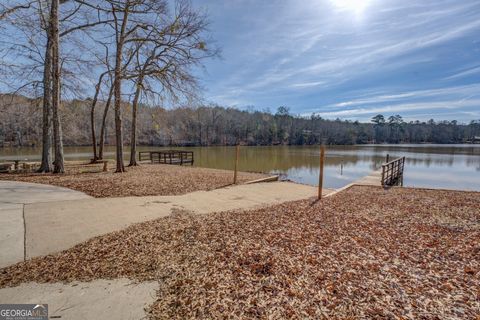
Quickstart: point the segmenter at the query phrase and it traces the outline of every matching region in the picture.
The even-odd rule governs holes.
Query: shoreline
[[[213,190],[233,184],[233,171],[226,170],[162,164],[145,164],[127,168],[126,172],[119,174],[115,173],[115,164],[112,160],[108,165],[107,173],[102,171],[103,164],[84,165],[80,162],[69,162],[66,166],[66,174],[38,173],[0,173],[0,180],[25,182],[45,184],[68,188],[83,192],[96,198],[103,198],[137,196],[156,196],[179,195],[202,190]],[[265,174],[243,172],[238,172],[238,183],[243,184],[249,181],[269,177]]]
[[[467,142],[457,143],[444,143],[424,142],[419,143],[365,143],[343,144],[337,144],[325,145],[328,146],[463,146],[480,145],[480,143],[471,143]],[[160,148],[164,149],[173,148],[190,148],[213,147],[235,147],[235,144],[221,144],[215,145],[210,145],[174,145],[170,146],[166,145],[137,145],[137,148],[153,148],[155,149]],[[267,144],[263,145],[255,144],[246,144],[240,146],[247,147],[297,147],[320,146],[320,144]],[[18,149],[22,148],[35,149],[40,149],[41,145],[35,146],[24,145],[22,146],[0,146],[0,150],[5,149]],[[78,145],[64,145],[64,147],[71,148],[92,148],[92,146],[88,144],[80,144]],[[115,144],[108,144],[105,147],[115,148]],[[131,146],[125,143],[124,148],[128,148]],[[125,155],[129,154],[126,150]]]
[[[106,173],[101,172],[102,163],[96,163],[92,164],[81,160],[65,161],[67,170],[66,174],[38,173],[33,172],[25,173],[0,173],[0,181],[20,181],[65,187],[74,190],[85,192],[81,186],[62,182],[62,183],[57,182],[63,179],[68,180],[66,177],[70,176],[75,179],[84,175],[93,175],[98,174],[100,178]],[[163,192],[157,194],[153,193],[137,194],[133,196],[167,195],[184,194],[189,192],[201,190],[213,190],[233,185],[233,177],[229,183],[229,175],[233,176],[233,170],[219,169],[186,165],[182,166],[162,164],[152,164],[146,161],[141,161],[137,167],[128,167],[126,172],[133,170],[137,170],[142,167],[161,167],[163,171],[176,171],[189,170],[203,173],[206,178],[210,174],[221,175],[224,182],[201,187],[197,189],[190,189],[186,192],[173,193]],[[276,174],[264,173],[256,171],[239,171],[239,184],[248,184],[266,181],[282,181],[316,188],[318,185],[301,182],[293,180],[282,174]],[[356,185],[367,185],[380,186],[380,180],[381,172],[375,169],[368,174],[344,185],[338,188],[324,187],[323,189],[333,193],[337,193]],[[403,188],[452,191],[480,192],[480,190],[421,186],[403,186]],[[93,170],[81,172],[68,172],[68,168],[83,168],[94,168]],[[109,161],[108,168],[108,172],[111,174],[115,167],[115,161]],[[99,197],[122,197],[131,195],[108,195]],[[95,192],[87,191],[86,193],[97,198]],[[136,180],[141,179],[138,176]]]

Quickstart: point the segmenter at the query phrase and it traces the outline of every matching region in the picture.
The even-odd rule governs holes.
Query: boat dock
[[[398,185],[403,186],[403,177],[404,169],[405,157],[398,158],[391,161],[389,159],[389,155],[387,155],[386,160],[387,161],[382,164],[381,168],[372,172],[368,175],[356,180],[349,184],[343,187],[338,189],[333,193],[329,194],[328,197],[334,194],[347,189],[355,185],[364,186],[381,186],[385,188]]]
[[[161,151],[145,151],[139,152],[139,161],[148,160],[152,163],[181,165],[188,164],[193,165],[194,161],[194,155],[193,151],[171,150],[163,150]]]

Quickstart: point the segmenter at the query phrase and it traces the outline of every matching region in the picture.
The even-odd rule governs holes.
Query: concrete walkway
[[[343,187],[337,189],[332,192],[329,193],[325,196],[332,196],[349,188],[356,185],[363,186],[381,186],[381,170],[377,170],[370,173],[370,174],[352,182]]]
[[[46,185],[7,181],[0,183],[0,268],[25,259],[57,252],[69,248],[90,238],[123,229],[132,224],[167,216],[176,210],[182,210],[202,214],[210,212],[252,208],[308,198],[316,195],[317,188],[288,182],[275,182],[233,186],[210,191],[200,191],[178,196],[163,196],[112,198],[92,198],[82,193],[62,188]],[[326,195],[332,190],[325,190]]]
[[[26,204],[65,200],[87,199],[91,197],[83,193],[64,188],[47,185],[9,181],[0,181],[0,268],[24,260],[25,250],[25,231],[24,208]],[[43,231],[48,233],[48,230]]]
[[[372,172],[368,175],[364,177],[353,182],[352,184],[358,185],[369,186],[381,186],[381,176],[382,172],[381,169]]]
[[[48,304],[49,318],[53,318],[73,320],[102,319],[146,319],[145,308],[152,304],[156,299],[157,282],[150,282],[134,283],[127,279],[117,279],[113,280],[95,280],[87,283],[83,282],[75,282],[67,284],[57,283],[46,284],[28,283],[15,287],[0,289],[0,300],[2,304],[10,303],[15,304],[21,303],[40,304]]]
[[[166,216],[177,210],[184,210],[199,214],[226,210],[247,209],[316,196],[317,188],[288,182],[276,182],[234,186],[210,191],[201,191],[179,196],[108,198],[96,199],[72,190],[45,185],[13,182],[0,182],[0,268],[27,258],[54,253],[71,247],[92,237],[122,229],[134,223],[142,222]],[[109,319],[142,319],[146,317],[144,308],[155,301],[158,284],[150,282],[134,284],[124,278],[113,280],[98,280],[86,283],[76,282],[69,284],[56,283],[52,284],[27,283],[13,288],[0,288],[0,302],[5,303],[49,303],[49,316],[75,320],[104,318]],[[332,190],[325,190],[326,195]]]

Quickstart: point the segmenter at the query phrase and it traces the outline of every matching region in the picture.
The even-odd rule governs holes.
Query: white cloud
[[[457,73],[451,76],[450,76],[443,79],[448,80],[456,79],[472,75],[480,73],[480,66],[477,66]]]
[[[420,90],[395,94],[389,94],[372,96],[338,103],[334,104],[333,107],[341,108],[360,105],[371,104],[379,104],[389,102],[410,99],[420,99],[440,97],[447,97],[456,96],[464,100],[472,97],[480,93],[480,84],[474,84],[470,85],[440,88],[424,90]]]
[[[313,82],[309,82],[299,83],[291,84],[290,86],[294,88],[302,88],[315,87],[327,83],[324,81],[317,81]]]
[[[439,111],[446,110],[451,110],[469,108],[480,108],[480,99],[475,99],[473,100],[468,100],[460,101],[456,100],[450,101],[425,102],[392,104],[372,107],[367,106],[363,107],[345,110],[326,112],[318,112],[319,115],[326,118],[334,118],[338,117],[343,118],[347,118],[386,113],[390,114],[395,113],[409,112],[421,110],[432,110],[438,113]]]

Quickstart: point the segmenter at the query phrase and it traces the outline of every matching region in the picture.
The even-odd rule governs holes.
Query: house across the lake
[[[475,144],[480,144],[480,136],[475,136],[470,140],[466,142],[470,143]]]

